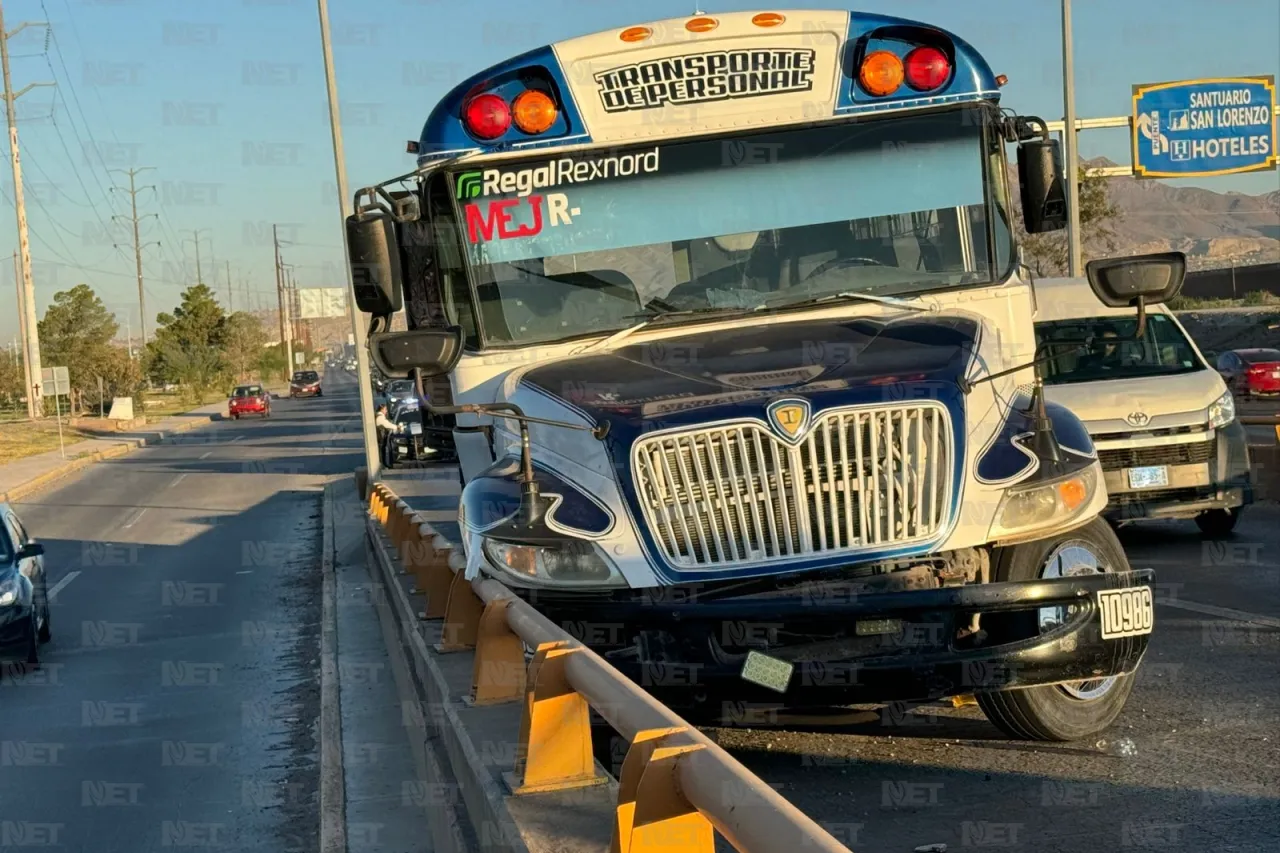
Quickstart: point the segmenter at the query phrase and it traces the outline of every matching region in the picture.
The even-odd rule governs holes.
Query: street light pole
[[[1075,92],[1071,0],[1062,0],[1062,22],[1065,126],[1063,133],[1068,209],[1068,248],[1069,276],[1076,277],[1082,276],[1083,254],[1080,214],[1080,201],[1078,139]]]
[[[380,474],[380,459],[373,419],[373,402],[368,352],[366,346],[365,315],[355,307],[354,288],[348,263],[347,268],[347,294],[350,310],[357,363],[357,377],[368,482],[373,483]],[[337,185],[342,221],[341,226],[345,257],[347,246],[345,220],[352,212],[345,167],[338,97],[334,70],[327,4],[327,0],[317,0],[327,89]]]

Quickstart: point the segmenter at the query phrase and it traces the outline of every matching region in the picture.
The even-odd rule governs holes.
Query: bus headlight
[[[486,538],[483,541],[484,554],[494,567],[509,574],[525,584],[533,583],[555,586],[625,586],[626,582],[605,558],[593,543],[580,540],[567,539],[556,545],[527,546]]]
[[[1208,407],[1208,420],[1210,429],[1226,426],[1234,420],[1236,415],[1233,394],[1229,390]]]
[[[1057,479],[1022,488],[1012,488],[1003,496],[987,539],[992,542],[1016,538],[1048,528],[1067,527],[1089,508],[1099,488],[1099,464],[1095,462],[1087,467]]]

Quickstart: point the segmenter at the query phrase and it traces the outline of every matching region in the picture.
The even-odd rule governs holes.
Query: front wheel
[[[1087,738],[1108,728],[1119,715],[1133,687],[1134,673],[1059,684],[976,694],[978,704],[990,721],[1013,739],[1042,741],[1073,741]],[[1128,572],[1130,566],[1115,532],[1103,518],[1096,518],[1081,528],[1049,539],[1005,548],[996,557],[992,573],[994,582],[1012,582],[1104,572]],[[1045,607],[1035,615],[1042,630],[1062,621],[1066,615],[1057,607]]]
[[[1241,511],[1240,506],[1230,509],[1218,509],[1206,511],[1195,517],[1195,521],[1203,536],[1208,539],[1220,539],[1229,536],[1233,531],[1238,522]]]

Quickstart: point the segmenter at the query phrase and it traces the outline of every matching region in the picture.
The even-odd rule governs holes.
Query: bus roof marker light
[[[512,120],[511,111],[505,100],[496,94],[486,93],[471,98],[463,107],[463,123],[468,133],[481,140],[492,140],[502,136],[510,129]]]
[[[642,26],[636,26],[625,29],[619,35],[620,40],[630,43],[642,41],[649,38],[652,34],[652,29]]]
[[[1002,74],[997,76],[995,81],[998,87],[1002,88],[1009,83],[1009,79],[1007,75]]]
[[[944,85],[951,75],[951,62],[942,50],[931,46],[920,46],[908,53],[905,60],[905,78],[908,85],[918,91],[932,91]]]
[[[781,25],[785,22],[785,18],[782,14],[773,12],[764,12],[756,15],[752,18],[752,23],[757,26],[762,27],[772,27]]]
[[[696,33],[708,32],[715,29],[718,25],[718,20],[708,17],[696,17],[689,20],[685,26],[686,30]]]
[[[516,97],[512,106],[513,119],[517,128],[527,134],[534,135],[542,133],[549,129],[555,124],[557,117],[556,105],[550,96],[539,90],[529,89]]]
[[[859,74],[859,81],[862,87],[868,94],[879,97],[890,96],[902,86],[905,76],[905,70],[901,59],[895,54],[886,50],[872,52],[864,59]]]

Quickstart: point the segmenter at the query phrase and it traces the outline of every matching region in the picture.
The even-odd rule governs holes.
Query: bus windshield
[[[1014,256],[1002,145],[985,131],[982,110],[947,112],[600,153],[596,152],[455,173],[454,183],[467,258],[473,270],[483,339],[488,345],[527,345],[621,329],[652,313],[705,309],[757,309],[769,312],[846,290],[888,296],[999,281],[1010,272]]]
[[[1176,323],[1163,314],[1152,313],[1147,316],[1143,340],[1132,340],[1136,327],[1136,317],[1083,318],[1035,324],[1037,339],[1041,345],[1057,340],[1078,341],[1093,337],[1094,345],[1085,349],[1078,344],[1064,345],[1049,353],[1055,357],[1043,367],[1044,384],[1053,385],[1170,375],[1193,372],[1203,368],[1196,353]]]

